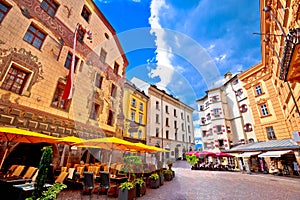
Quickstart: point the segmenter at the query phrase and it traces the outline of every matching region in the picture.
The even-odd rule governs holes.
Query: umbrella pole
[[[0,169],[1,170],[6,157],[8,152],[8,148],[6,148],[4,155],[1,162]]]

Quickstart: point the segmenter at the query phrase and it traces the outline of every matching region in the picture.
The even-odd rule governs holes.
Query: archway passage
[[[45,143],[27,144],[29,143],[20,143],[15,147],[5,160],[3,167],[4,169],[8,169],[11,165],[15,164],[20,165],[24,165],[27,167],[29,166],[38,167],[42,154],[42,148],[46,146],[52,146],[51,144]]]

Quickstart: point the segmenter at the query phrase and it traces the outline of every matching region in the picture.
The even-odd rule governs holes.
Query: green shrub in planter
[[[197,158],[195,154],[190,155],[192,156],[186,155],[186,159],[188,163],[192,166],[192,170],[198,162],[199,160],[198,156]]]
[[[149,183],[150,188],[158,188],[160,186],[160,182],[159,175],[156,173],[152,174],[147,178],[150,180],[150,185]]]
[[[121,183],[119,187],[119,189],[118,200],[132,200],[136,198],[136,191],[135,184],[133,182],[129,181],[126,182],[122,183]]]
[[[164,170],[164,177],[166,181],[171,181],[173,177],[173,171],[169,169],[168,170]]]
[[[144,178],[137,178],[134,183],[136,187],[136,196],[139,197],[145,195],[146,191],[146,182],[142,179]]]

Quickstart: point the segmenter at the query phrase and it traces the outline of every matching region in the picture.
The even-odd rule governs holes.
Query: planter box
[[[155,188],[153,189],[159,188],[160,184],[160,180],[158,177],[158,179],[154,181],[152,180],[150,180],[149,187],[151,188]]]
[[[160,185],[161,187],[164,183],[164,176],[159,176],[160,181]]]
[[[164,179],[167,181],[171,181],[173,177],[171,174],[164,174]]]
[[[134,188],[130,190],[124,189],[126,190],[119,189],[118,198],[118,200],[132,200],[136,198],[136,189],[134,186]]]
[[[140,197],[146,194],[146,184],[145,182],[142,186],[141,188],[139,185],[136,185],[136,197]]]

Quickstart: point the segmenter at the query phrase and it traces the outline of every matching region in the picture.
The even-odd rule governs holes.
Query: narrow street
[[[177,161],[174,166],[175,178],[170,182],[165,182],[164,185],[157,189],[152,189],[148,188],[145,196],[137,198],[143,200],[195,200],[199,199],[226,200],[240,199],[253,200],[269,199],[284,200],[300,200],[300,178],[295,178],[275,176],[267,174],[245,174],[238,172],[205,171],[199,170],[191,170],[189,164],[184,161]],[[81,199],[80,191],[73,192],[66,190],[60,194],[58,199],[64,200],[69,199]],[[104,195],[99,196],[94,194],[91,199],[106,199]],[[82,199],[89,199],[89,196],[82,196]]]

